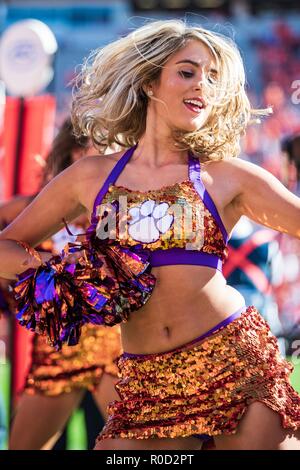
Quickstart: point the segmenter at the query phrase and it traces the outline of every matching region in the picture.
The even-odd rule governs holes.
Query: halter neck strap
[[[226,229],[220,216],[217,208],[212,198],[209,193],[205,187],[201,177],[201,164],[199,158],[194,156],[189,150],[189,178],[193,183],[196,190],[203,202],[205,206],[210,212],[213,216],[218,224],[224,239],[225,244],[227,244],[228,238],[228,234]]]
[[[96,217],[96,213],[97,207],[100,204],[108,190],[110,185],[115,183],[115,182],[121,173],[137,147],[137,143],[136,145],[127,150],[115,165],[107,177],[105,181],[99,191],[94,202],[91,222],[95,221]]]

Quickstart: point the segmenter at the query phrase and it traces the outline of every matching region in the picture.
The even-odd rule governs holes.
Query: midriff
[[[128,322],[122,324],[122,342],[124,351],[136,354],[147,354],[163,352],[176,348],[198,337],[235,312],[244,305],[244,298],[237,290],[227,285],[226,281],[221,272],[203,266],[181,265],[154,267],[151,271],[157,280],[155,288],[149,300],[141,309],[132,313]]]

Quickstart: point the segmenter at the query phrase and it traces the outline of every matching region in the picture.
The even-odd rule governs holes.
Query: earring
[[[153,96],[153,91],[152,90],[148,90],[147,94],[149,97]]]

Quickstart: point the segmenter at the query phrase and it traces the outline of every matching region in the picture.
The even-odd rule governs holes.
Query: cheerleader
[[[118,360],[120,375],[117,385],[118,399],[110,403],[108,420],[96,443],[96,449],[200,449],[204,439],[214,438],[216,449],[300,449],[300,398],[288,380],[293,367],[280,355],[276,338],[271,333],[268,325],[254,306],[246,306],[242,295],[227,285],[222,273],[222,264],[227,255],[227,240],[242,214],[265,226],[299,238],[300,199],[291,193],[271,174],[255,165],[237,158],[240,138],[252,116],[267,112],[251,110],[245,91],[244,69],[238,49],[231,40],[201,27],[190,27],[179,20],[151,22],[101,49],[80,75],[73,103],[73,121],[78,132],[89,136],[95,145],[118,143],[125,147],[127,151],[81,159],[50,182],[20,217],[0,235],[0,270],[7,277],[14,277],[29,267],[18,279],[16,293],[19,304],[18,317],[22,325],[46,334],[58,348],[64,340],[70,344],[79,340],[81,325],[88,322],[112,325],[120,323],[124,351]],[[87,210],[92,214],[86,242],[77,247],[69,246],[69,252],[80,254],[76,262],[66,263],[64,257],[50,260],[34,249],[48,233],[56,232],[63,219],[71,220]]]
[[[24,390],[18,402],[10,434],[9,449],[50,449],[55,444],[69,417],[73,411],[80,403],[86,390],[91,391],[101,414],[106,419],[108,402],[116,396],[114,386],[117,375],[117,367],[114,361],[120,353],[120,335],[118,327],[112,329],[90,325],[84,325],[79,344],[73,347],[64,346],[59,353],[49,344],[44,336],[34,335],[32,342],[31,363],[25,382]],[[73,134],[71,122],[68,118],[62,126],[53,143],[52,148],[47,158],[42,186],[74,162],[95,151],[89,146],[88,138],[76,139]],[[34,196],[18,196],[0,207],[0,216],[2,228],[16,218],[34,198]],[[65,228],[38,246],[46,253],[58,254],[62,251],[67,242],[75,241],[76,237],[70,236]],[[69,224],[69,230],[75,234],[83,232],[87,225],[88,219],[85,214]],[[5,301],[6,309],[12,310],[13,297],[8,291],[8,281],[3,279],[1,292]]]

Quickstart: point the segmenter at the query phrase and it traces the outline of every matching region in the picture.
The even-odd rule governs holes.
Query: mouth
[[[197,98],[193,98],[191,99],[186,99],[183,101],[185,106],[191,111],[196,114],[198,114],[206,107],[204,102],[201,99]]]

